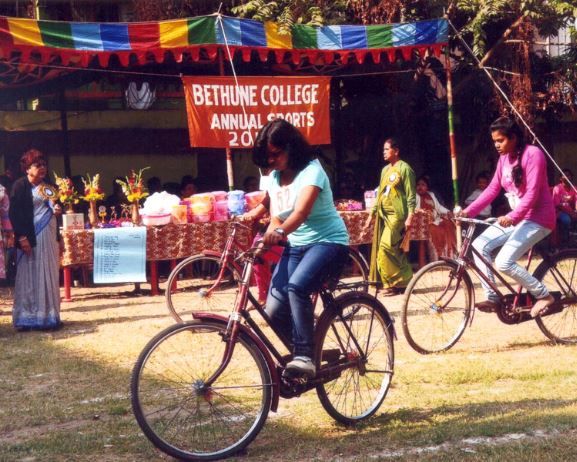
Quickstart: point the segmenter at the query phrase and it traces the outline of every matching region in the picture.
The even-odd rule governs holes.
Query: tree
[[[222,7],[221,12],[262,21],[272,20],[280,24],[280,33],[287,32],[293,24],[321,25],[342,24],[369,24],[415,21],[441,17],[445,12],[460,35],[451,39],[450,47],[454,70],[454,105],[460,121],[461,152],[474,154],[492,152],[488,145],[487,126],[496,115],[511,110],[477,63],[475,57],[488,69],[519,111],[532,124],[539,115],[552,122],[562,113],[576,110],[577,80],[577,45],[564,56],[555,58],[535,52],[534,44],[542,38],[555,36],[559,29],[574,22],[577,9],[577,0],[283,0],[227,0]],[[384,110],[388,113],[377,123],[364,123],[353,135],[364,138],[355,141],[352,137],[346,141],[361,146],[360,159],[374,151],[378,136],[368,132],[372,126],[375,132],[394,123],[404,128],[411,122],[419,129],[418,114],[425,120],[427,115],[413,103],[418,99],[419,85],[410,85],[414,80],[409,73],[409,78],[384,78],[378,81],[386,89],[375,94],[365,85],[349,80],[339,80],[341,104],[356,122],[362,117],[371,120]],[[160,18],[212,13],[219,9],[220,2],[207,0],[133,0],[142,13]],[[464,168],[465,182],[473,177],[483,156],[474,155]],[[367,63],[357,67],[349,62],[349,71],[365,72],[369,69],[377,73],[380,69]],[[404,70],[416,69],[416,63],[407,63]],[[420,152],[423,157],[430,156],[430,152]],[[427,145],[428,141],[421,138],[422,145]],[[414,88],[407,93],[408,86]]]
[[[291,27],[295,24],[305,24],[315,26],[320,26],[326,24],[339,24],[347,21],[347,6],[348,2],[345,0],[316,0],[312,1],[300,0],[282,0],[276,1],[254,0],[248,0],[233,8],[232,12],[243,18],[250,18],[261,21],[276,21],[279,25],[280,33],[288,33]]]
[[[217,12],[223,3],[222,12],[225,13],[230,12],[229,8],[238,2],[233,1],[209,0],[133,0],[133,4],[136,20],[141,21],[154,21],[179,18],[211,14]]]
[[[532,126],[538,116],[549,122],[548,127],[564,112],[575,111],[577,104],[577,47],[573,46],[564,56],[555,58],[535,51],[536,42],[544,38],[556,36],[560,29],[574,23],[577,10],[577,0],[455,0],[450,2],[397,0],[391,2],[366,0],[361,3],[366,13],[365,22],[382,19],[385,5],[393,6],[386,12],[388,19],[400,21],[426,19],[439,14],[439,7],[445,5],[449,19],[461,35],[451,40],[452,56],[456,65],[454,76],[455,108],[460,120],[461,136],[468,143],[461,143],[460,149],[473,154],[493,152],[488,146],[487,127],[498,113],[511,112],[510,107],[478,66],[477,59],[488,68],[495,81],[501,86],[515,107]],[[474,155],[464,166],[465,183],[473,176],[479,160],[487,162],[482,156]],[[474,57],[469,53],[468,49],[472,49]]]

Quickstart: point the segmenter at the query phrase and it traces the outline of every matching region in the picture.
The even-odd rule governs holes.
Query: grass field
[[[297,399],[280,402],[279,413],[271,413],[262,432],[239,459],[261,461],[327,460],[520,461],[577,461],[577,346],[555,346],[548,342],[534,322],[513,326],[502,325],[492,314],[476,313],[474,323],[454,349],[444,354],[421,356],[410,349],[402,336],[399,314],[402,296],[382,299],[397,321],[395,376],[387,398],[377,415],[355,429],[336,424],[323,410],[315,393],[310,392]],[[140,350],[153,335],[172,323],[165,310],[163,297],[132,297],[122,293],[131,286],[110,288],[76,289],[74,302],[62,304],[63,330],[51,333],[31,332],[19,333],[12,330],[9,300],[0,308],[0,461],[128,461],[171,460],[155,449],[142,434],[132,415],[129,394],[130,371]]]

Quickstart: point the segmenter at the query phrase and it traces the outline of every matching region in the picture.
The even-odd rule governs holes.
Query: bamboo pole
[[[232,151],[230,147],[225,147],[226,159],[226,165],[228,185],[229,191],[234,191],[234,179],[233,158]],[[224,60],[223,53],[221,49],[219,49],[219,67],[220,75],[223,76],[225,75],[224,66]]]
[[[458,173],[457,160],[457,152],[455,140],[454,125],[453,95],[450,56],[449,45],[447,45],[445,51],[446,63],[445,63],[447,82],[447,108],[448,122],[449,140],[451,164],[451,172],[453,192],[453,198],[454,208],[459,205]],[[461,229],[460,222],[457,222],[457,235],[456,237],[458,249],[461,247]]]

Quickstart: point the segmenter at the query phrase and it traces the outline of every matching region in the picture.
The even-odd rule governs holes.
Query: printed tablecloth
[[[371,220],[371,224],[365,229],[365,223],[369,215],[369,212],[363,211],[343,211],[339,213],[344,221],[349,233],[350,245],[370,244],[372,242],[374,222],[374,219]]]
[[[228,222],[211,222],[181,225],[170,224],[160,227],[147,227],[147,239],[146,246],[147,260],[151,261],[180,259],[198,253],[206,249],[221,251],[225,244],[229,229]],[[61,232],[64,245],[64,249],[61,260],[61,266],[89,264],[93,263],[93,256],[94,234],[93,230],[72,230]],[[240,228],[236,236],[239,243],[247,248],[252,242],[252,234],[247,230]]]
[[[431,211],[427,210],[419,209],[413,216],[412,225],[410,229],[410,236],[411,240],[428,241],[430,238],[429,226],[433,219]]]
[[[223,249],[229,230],[229,222],[211,222],[180,225],[171,224],[159,227],[152,226],[147,228],[147,241],[146,246],[147,260],[152,261],[180,259],[193,255],[207,249],[218,251]],[[64,250],[61,259],[61,266],[67,266],[92,264],[93,258],[94,235],[93,230],[69,230],[62,232]],[[371,243],[373,230],[372,224],[368,229],[364,229],[364,224],[369,213],[362,211],[339,212],[345,222],[350,234],[351,245]],[[237,240],[242,246],[247,247],[251,244],[253,237],[249,231],[244,229],[240,229],[237,233]]]

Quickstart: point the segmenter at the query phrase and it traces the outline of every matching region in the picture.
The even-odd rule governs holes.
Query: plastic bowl
[[[160,226],[165,225],[170,223],[171,219],[171,215],[169,212],[168,214],[154,215],[148,215],[142,214],[142,223],[147,226]]]

